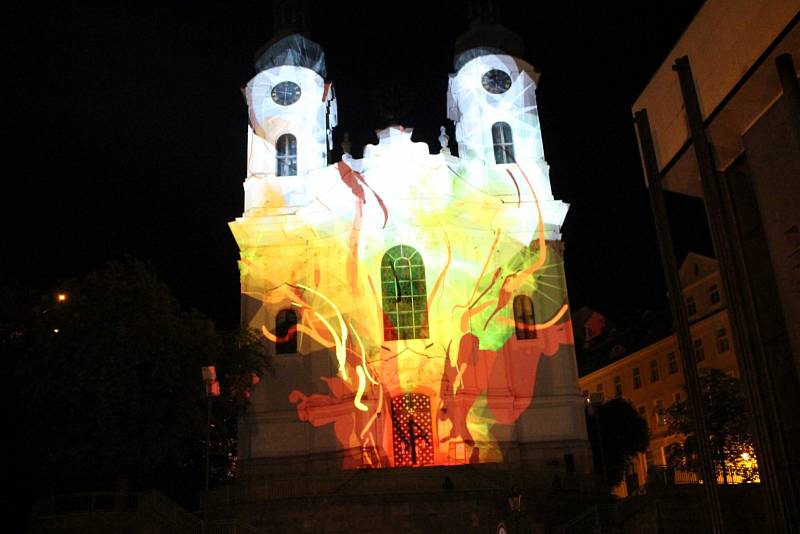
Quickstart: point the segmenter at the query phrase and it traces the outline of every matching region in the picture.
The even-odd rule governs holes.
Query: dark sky
[[[228,326],[239,320],[237,250],[226,223],[242,213],[246,139],[246,109],[239,88],[253,76],[253,54],[273,34],[271,3],[197,1],[165,5],[43,6],[34,4],[8,13],[11,47],[5,105],[6,170],[3,177],[4,242],[1,271],[5,279],[47,290],[63,278],[80,275],[125,252],[151,261],[182,301]],[[631,104],[698,9],[698,0],[645,3],[526,2],[521,9],[500,1],[502,21],[525,39],[525,58],[542,73],[538,94],[545,149],[555,195],[572,205],[563,228],[569,291],[573,307],[586,304],[613,315],[660,304],[664,290],[653,228],[630,115]],[[463,1],[382,3],[334,2],[312,7],[307,17],[309,36],[326,49],[329,79],[336,85],[340,120],[335,139],[349,131],[356,150],[374,140],[385,100],[396,102],[415,139],[435,148],[440,124],[453,131],[445,110],[447,76],[452,70],[454,38],[468,27]],[[702,211],[693,202],[672,202],[680,254],[690,247],[706,253]]]

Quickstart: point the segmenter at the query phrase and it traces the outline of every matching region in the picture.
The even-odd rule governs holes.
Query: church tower
[[[252,209],[277,202],[292,206],[305,204],[306,196],[302,178],[312,171],[327,167],[332,140],[332,129],[336,126],[337,110],[332,82],[325,82],[326,70],[324,52],[320,46],[300,33],[279,34],[256,54],[255,65],[257,74],[243,89],[248,108],[248,154],[247,165],[248,179],[245,183],[245,213]],[[300,16],[290,9],[293,5],[287,1],[286,11],[277,10],[286,19],[280,23],[284,29]]]
[[[589,471],[583,400],[578,385],[559,231],[568,206],[553,197],[543,151],[535,97],[537,74],[521,57],[520,39],[493,23],[485,10],[456,46],[455,71],[449,80],[447,116],[455,122],[459,157],[452,156],[443,133],[439,153],[412,139],[412,129],[397,125],[378,132],[378,144],[365,146],[362,160],[345,154],[339,162],[326,164],[332,129],[336,123],[336,103],[320,47],[297,32],[276,38],[256,58],[257,75],[244,88],[250,116],[244,214],[230,225],[241,251],[242,323],[262,332],[274,355],[275,374],[254,388],[251,407],[240,423],[240,460],[244,474],[267,477],[275,483],[347,469],[500,464],[517,469]]]

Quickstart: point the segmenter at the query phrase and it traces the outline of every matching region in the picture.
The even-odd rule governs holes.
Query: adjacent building
[[[580,384],[586,398],[593,403],[603,402],[612,398],[621,397],[631,402],[647,423],[651,433],[650,447],[646,454],[638,457],[629,469],[628,486],[643,485],[647,479],[648,468],[667,464],[666,452],[669,445],[683,438],[670,432],[665,421],[665,412],[673,403],[687,400],[684,372],[676,337],[671,335],[622,356],[607,355],[607,364],[582,376]],[[739,372],[731,340],[732,336],[725,295],[722,289],[717,260],[689,252],[681,267],[680,274],[685,305],[690,319],[695,361],[699,368],[716,368],[738,378]],[[624,495],[628,488],[618,488],[617,492]]]
[[[800,204],[800,87],[796,73],[800,58],[800,3],[796,0],[707,0],[632,106],[644,167],[662,243],[667,235],[665,218],[681,216],[663,213],[657,201],[662,189],[704,199],[716,256],[720,264],[721,281],[728,298],[728,314],[735,333],[732,339],[750,409],[770,528],[776,532],[795,532],[800,520],[800,422],[795,414],[800,401]],[[668,247],[661,247],[670,284],[675,280]]]

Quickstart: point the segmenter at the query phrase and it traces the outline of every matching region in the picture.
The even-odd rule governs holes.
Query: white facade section
[[[270,68],[259,73],[245,86],[245,94],[249,112],[247,174],[245,185],[245,211],[264,206],[278,198],[268,192],[271,187],[280,189],[280,204],[273,207],[305,204],[304,186],[297,178],[310,172],[327,166],[327,152],[330,146],[332,129],[336,124],[336,103],[332,86],[313,70],[304,67],[288,65]],[[277,141],[284,134],[294,135],[296,142],[296,176],[277,176]],[[272,99],[273,88],[283,82],[291,82],[300,87],[300,97],[293,103],[284,106]]]
[[[510,126],[513,137],[515,158],[517,162],[544,163],[544,155],[535,94],[537,75],[531,65],[512,56],[491,54],[478,57],[469,61],[456,73],[450,76],[448,91],[448,117],[455,122],[459,153],[462,158],[479,160],[488,165],[496,164],[493,148],[492,125],[503,122]],[[490,92],[483,85],[484,74],[494,70],[505,72],[510,78],[512,85],[505,91],[498,94]]]

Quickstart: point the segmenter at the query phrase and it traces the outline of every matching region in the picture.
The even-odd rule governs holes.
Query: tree
[[[214,403],[214,432],[211,439],[218,473],[228,472],[235,457],[236,411],[244,406],[254,377],[260,376],[269,363],[263,346],[253,332],[219,333],[212,322],[195,311],[185,312],[149,265],[134,259],[113,262],[77,281],[67,282],[61,289],[66,296],[62,301],[49,296],[31,311],[14,343],[21,427],[31,461],[33,477],[56,491],[94,489],[122,479],[134,487],[158,487],[185,502],[188,495],[202,486],[206,430],[206,402],[201,367],[216,364],[224,396]]]
[[[611,488],[622,482],[624,478],[625,468],[638,453],[645,453],[649,444],[649,431],[646,422],[629,402],[622,398],[615,398],[596,406],[588,420],[589,430],[595,464],[595,468],[604,474],[606,484]]]
[[[737,475],[748,482],[757,479],[758,474],[756,460],[746,416],[745,404],[739,380],[723,373],[720,369],[700,369],[699,376],[711,451],[716,472],[727,484],[729,475]],[[668,464],[677,469],[687,471],[700,472],[697,438],[688,401],[682,401],[674,404],[667,410],[666,417],[670,430],[685,436],[683,441],[670,446],[667,452]]]

